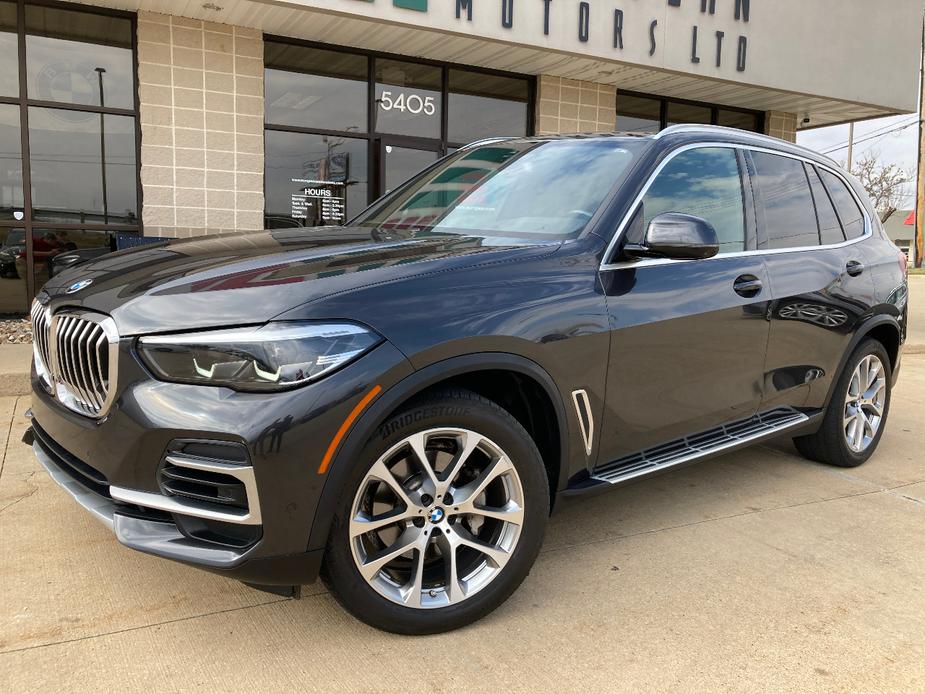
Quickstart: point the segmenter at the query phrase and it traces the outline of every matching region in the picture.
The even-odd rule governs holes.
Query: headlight
[[[229,387],[244,391],[269,391],[286,389],[317,379],[356,358],[382,341],[381,336],[366,328],[350,323],[325,324],[290,322],[278,322],[262,326],[140,338],[138,348],[142,361],[160,378],[167,381]]]

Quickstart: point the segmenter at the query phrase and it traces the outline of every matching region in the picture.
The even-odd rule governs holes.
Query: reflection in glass
[[[712,111],[710,107],[689,104],[669,101],[667,107],[667,125],[681,124],[683,123],[706,124],[711,124]]]
[[[135,126],[133,117],[34,107],[29,109],[29,124],[33,218],[39,220],[73,223],[108,223],[137,224]]]
[[[735,151],[728,148],[699,148],[682,152],[669,161],[653,182],[643,199],[643,218],[644,228],[657,215],[667,212],[677,212],[696,216],[706,220],[715,228],[720,245],[720,252],[732,252],[745,250],[745,235],[743,194]]]
[[[861,237],[864,233],[864,220],[863,215],[854,197],[847,188],[845,183],[838,177],[825,169],[821,169],[820,174],[825,185],[831,196],[843,226],[846,238],[851,239]]]
[[[20,120],[20,109],[18,105],[0,104],[0,219],[8,220],[17,218],[22,220],[23,208],[23,195]]]
[[[421,150],[388,145],[384,147],[385,169],[385,192],[395,189],[403,182],[431,164],[438,158],[438,154],[433,151]]]
[[[364,56],[292,45],[267,42],[265,50],[266,69],[265,74],[265,121],[270,123],[327,129],[365,132],[367,128],[368,61]]]
[[[764,203],[766,228],[768,237],[768,247],[774,249],[793,247],[815,246],[819,244],[818,228],[810,190],[802,162],[796,159],[760,152],[752,152],[758,183]]]
[[[820,239],[822,244],[831,244],[840,243],[845,240],[844,234],[831,199],[822,184],[814,167],[808,166],[806,170],[809,178],[819,225]]]
[[[616,105],[617,110],[616,123],[616,130],[622,132],[657,133],[661,128],[660,113],[661,103],[658,99],[632,96],[633,95],[618,95]]]
[[[16,3],[4,1],[0,3],[0,96],[19,97],[18,46],[16,8]]]
[[[440,138],[442,113],[441,96],[441,69],[438,67],[379,58],[375,63],[376,76],[375,128],[377,132],[435,138]]]
[[[267,228],[312,226],[326,224],[343,224],[345,220],[365,207],[367,203],[367,140],[267,130],[265,134],[265,186],[266,208],[265,224]]]
[[[528,81],[522,79],[451,69],[448,78],[449,99],[448,104],[448,141],[465,143],[492,136],[523,136],[527,134]]]
[[[608,140],[569,140],[504,142],[463,149],[417,177],[399,192],[384,198],[355,221],[362,226],[410,234],[429,232],[468,234],[498,238],[570,238],[578,235],[592,218],[606,196],[620,180],[637,151],[646,145],[638,140],[613,138]]]
[[[109,231],[34,229],[32,233],[33,245],[33,267],[35,275],[35,285],[38,289],[50,278],[63,272],[68,269],[116,250],[115,233]]]
[[[26,40],[28,96],[33,99],[77,104],[127,108],[134,108],[134,89],[131,21],[125,18],[91,14],[69,10],[27,5],[26,10]]]
[[[27,311],[27,304],[25,229],[13,229],[0,227],[0,314],[17,313],[23,313]]]

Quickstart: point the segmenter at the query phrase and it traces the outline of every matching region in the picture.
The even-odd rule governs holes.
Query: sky
[[[916,169],[918,129],[917,128],[917,117],[914,113],[905,115],[881,118],[856,123],[854,131],[854,162],[869,152],[879,153],[879,161],[884,164],[893,163],[908,171],[914,180]],[[847,145],[849,134],[849,125],[840,125],[797,132],[797,144],[825,153],[836,161],[844,164],[847,158]],[[914,205],[915,182],[911,182],[905,186],[906,198],[900,209],[911,209]],[[898,129],[907,124],[912,124],[907,127]]]

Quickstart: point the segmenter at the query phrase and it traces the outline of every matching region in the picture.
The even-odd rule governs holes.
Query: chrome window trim
[[[717,259],[832,249],[846,247],[870,238],[873,234],[873,225],[867,210],[854,189],[842,173],[832,166],[797,154],[749,144],[722,142],[698,142],[684,145],[670,152],[650,175],[643,187],[634,199],[608,244],[598,270],[603,271],[695,262],[701,262],[701,260],[659,258],[606,262],[613,255],[615,248],[655,179],[670,161],[680,154],[693,149],[714,148],[725,148],[765,153],[791,158],[826,170],[838,177],[847,187],[863,214],[865,227],[864,234],[858,237],[835,244],[818,245],[776,249],[760,249],[720,253],[702,260],[708,261]]]
[[[572,392],[572,396],[586,453],[590,458],[593,448],[594,424],[594,420],[587,391],[584,389],[577,389]],[[583,415],[582,408],[587,419],[587,426],[585,423],[585,417]]]

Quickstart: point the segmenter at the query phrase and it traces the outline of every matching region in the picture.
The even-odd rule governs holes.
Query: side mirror
[[[646,231],[643,244],[624,244],[623,253],[630,258],[662,258],[685,259],[702,259],[712,257],[719,252],[719,243],[715,230],[711,224],[702,218],[681,213],[669,212],[658,215],[651,220]]]

